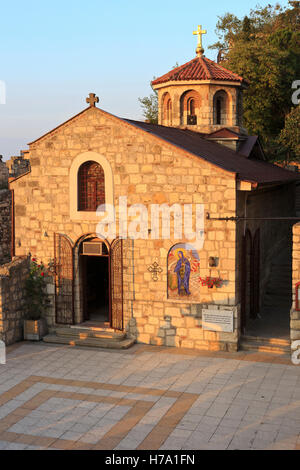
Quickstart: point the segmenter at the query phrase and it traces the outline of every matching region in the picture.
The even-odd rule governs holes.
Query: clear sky
[[[26,144],[68,119],[86,107],[85,99],[89,92],[95,92],[100,98],[99,107],[115,115],[135,119],[143,119],[138,98],[151,94],[149,83],[154,76],[159,76],[170,70],[177,62],[181,65],[194,57],[197,39],[192,33],[200,23],[209,33],[203,38],[207,57],[216,60],[216,51],[207,50],[207,46],[216,41],[215,28],[218,17],[229,11],[241,18],[257,5],[258,0],[205,0],[109,0],[25,0],[12,0],[0,3],[0,80],[5,82],[7,91],[6,104],[0,104],[0,153],[6,158],[19,154],[19,150],[28,148]],[[274,0],[260,0],[259,5],[276,4]],[[281,1],[280,5],[286,5],[288,1]]]

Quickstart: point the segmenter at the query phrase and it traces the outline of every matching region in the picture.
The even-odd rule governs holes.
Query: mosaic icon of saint
[[[190,275],[191,271],[191,266],[189,261],[184,255],[182,251],[179,251],[178,255],[179,259],[174,270],[175,273],[177,273],[178,291],[178,295],[191,295],[191,293],[189,289]]]

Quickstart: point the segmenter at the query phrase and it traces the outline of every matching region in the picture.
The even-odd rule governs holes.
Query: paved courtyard
[[[126,351],[98,350],[30,343],[22,343],[8,349],[7,365],[0,365],[0,449],[90,449],[117,450],[165,449],[169,450],[234,449],[283,449],[300,450],[300,366],[293,366],[287,358],[277,358],[272,356],[247,353],[229,354],[205,353],[137,345]]]

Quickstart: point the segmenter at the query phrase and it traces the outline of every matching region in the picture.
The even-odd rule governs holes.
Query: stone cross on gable
[[[99,97],[98,97],[93,93],[89,93],[89,97],[87,99],[86,97],[86,102],[90,104],[90,107],[95,107],[96,103],[99,103]]]

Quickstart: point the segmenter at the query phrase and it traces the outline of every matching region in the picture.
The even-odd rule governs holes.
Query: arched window
[[[214,99],[214,124],[217,125],[225,125],[227,122],[227,95],[225,91],[221,90],[215,94]]]
[[[221,120],[222,104],[222,98],[220,97],[218,97],[216,101],[216,124],[220,125],[221,124]]]
[[[188,114],[190,116],[194,116],[195,114],[195,100],[192,98],[191,97],[188,101],[188,107],[187,105],[188,110],[187,108]]]
[[[187,125],[192,126],[197,124],[198,119],[200,119],[201,115],[200,116],[201,99],[198,93],[194,90],[188,90],[181,95],[180,102],[180,121],[181,125]]]
[[[166,126],[171,126],[172,124],[172,101],[170,96],[169,93],[165,93],[162,100],[163,105],[162,106],[162,124]]]
[[[105,182],[104,171],[101,165],[93,161],[87,161],[80,166],[78,173],[78,211],[96,211],[98,206],[105,203]]]
[[[167,102],[167,113],[166,111],[167,117],[167,122],[170,126],[172,123],[172,103],[170,98]]]

